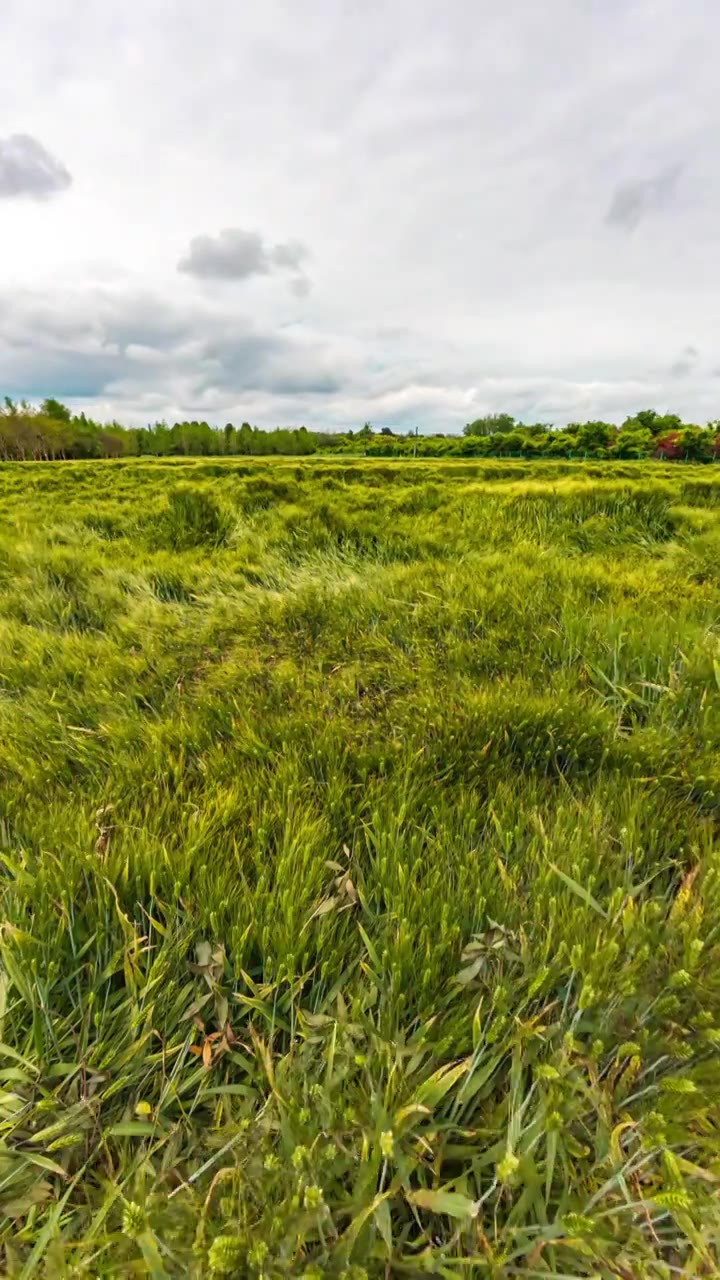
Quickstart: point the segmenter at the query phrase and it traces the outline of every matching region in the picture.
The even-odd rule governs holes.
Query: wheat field
[[[11,1277],[430,1276],[700,1277],[718,1274],[720,1143],[720,478],[694,465],[313,460],[143,460],[0,465],[0,1258]]]

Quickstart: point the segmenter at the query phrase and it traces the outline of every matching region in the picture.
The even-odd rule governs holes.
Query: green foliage
[[[659,414],[654,410],[648,409],[639,411],[626,420],[622,427],[635,429],[648,430],[653,437],[664,435],[682,428],[682,421],[678,415],[672,414]]]
[[[617,433],[614,425],[599,421],[591,421],[577,425],[576,440],[578,449],[585,455],[597,457],[602,457],[613,444]]]
[[[720,1133],[720,641],[720,483],[711,467],[558,462],[190,459],[0,465],[0,1271],[10,1277],[326,1277],[380,1280],[387,1275],[700,1277],[718,1273]]]
[[[632,421],[624,424],[617,436],[615,450],[618,457],[625,459],[639,459],[649,456],[655,447],[655,438],[648,427]]]
[[[697,426],[687,425],[680,431],[678,443],[685,460],[694,461],[705,461],[709,459],[712,453],[712,441],[707,432]]]
[[[467,436],[490,436],[494,434],[506,434],[512,432],[516,424],[513,416],[506,413],[488,414],[466,425],[463,432]]]
[[[0,410],[0,460],[24,461],[140,457],[308,456],[317,453],[393,458],[465,458],[472,457],[629,460],[653,457],[665,459],[709,462],[720,456],[720,438],[717,421],[704,428],[682,422],[678,416],[644,409],[626,420],[619,430],[611,424],[593,420],[557,429],[542,423],[524,424],[505,413],[488,414],[466,425],[462,435],[420,435],[417,429],[399,435],[386,425],[377,433],[367,421],[358,432],[310,432],[305,427],[262,430],[243,423],[239,428],[228,422],[221,430],[201,421],[177,422],[170,427],[161,421],[145,428],[125,428],[116,422],[102,425],[76,415],[56,399],[46,399],[38,410],[24,401],[19,406],[6,396],[4,411]]]

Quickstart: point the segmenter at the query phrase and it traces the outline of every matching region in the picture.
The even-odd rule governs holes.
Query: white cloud
[[[170,25],[164,0],[113,0],[87,9],[67,0],[7,1],[2,14],[6,64],[0,86],[0,111],[7,133],[34,139],[74,177],[61,199],[39,202],[0,200],[0,393],[59,396],[133,420],[203,411],[220,422],[238,414],[269,426],[279,421],[333,426],[375,421],[454,430],[480,411],[503,409],[559,422],[589,413],[618,418],[643,403],[672,408],[700,421],[720,412],[720,324],[713,301],[720,287],[720,169],[713,158],[720,113],[712,51],[720,34],[720,12],[702,0],[687,0],[680,18],[675,0],[547,0],[483,0],[318,1],[309,11],[275,0],[253,7],[177,0]],[[300,245],[313,255],[310,293]]]

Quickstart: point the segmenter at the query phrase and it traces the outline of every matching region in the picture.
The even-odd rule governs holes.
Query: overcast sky
[[[701,423],[720,414],[720,97],[717,87],[720,6],[711,0],[339,0],[237,2],[206,0],[3,0],[0,22],[3,57],[0,100],[0,391],[35,399],[54,394],[80,409],[133,422],[182,417],[315,426],[382,425],[450,430],[491,409],[558,423],[592,415],[618,420],[639,407],[669,408]]]

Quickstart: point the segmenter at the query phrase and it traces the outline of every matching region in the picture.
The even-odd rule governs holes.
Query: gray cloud
[[[709,372],[720,363],[720,256],[715,252],[720,214],[720,169],[711,159],[720,121],[715,65],[707,50],[720,40],[720,6],[685,0],[680,24],[675,0],[514,1],[397,0],[391,5],[320,1],[313,18],[282,0],[251,6],[177,0],[168,26],[160,0],[112,0],[96,6],[5,1],[2,23],[7,45],[32,57],[6,59],[0,84],[0,120],[20,122],[68,163],[76,179],[72,199],[53,202],[51,237],[40,232],[47,211],[6,199],[0,204],[5,252],[0,287],[0,395],[58,391],[86,410],[141,422],[147,414],[207,416],[220,423],[239,414],[263,425],[292,421],[318,426],[380,424],[451,430],[494,408],[561,423],[595,415],[616,421],[648,403],[704,421],[720,412],[720,384]],[[166,69],[160,96],[152,68]],[[315,249],[310,264],[294,239]]]
[[[67,189],[72,183],[71,175],[65,166],[57,159],[34,137],[24,134],[15,134],[0,140],[0,198],[8,199],[22,197],[37,199],[46,199]]]
[[[619,227],[628,231],[634,230],[646,216],[666,207],[672,198],[682,169],[681,165],[674,165],[647,179],[637,179],[621,184],[616,188],[606,214],[605,221],[610,225]]]
[[[216,334],[202,345],[198,384],[204,388],[210,386],[232,392],[238,389],[266,392],[282,398],[311,394],[323,397],[341,392],[351,381],[349,362],[341,353],[334,351],[324,339],[303,334],[261,333],[227,321],[215,325]]]
[[[698,348],[691,344],[687,344],[683,349],[682,355],[670,364],[667,371],[670,377],[674,379],[686,378],[695,371],[697,360],[700,354]]]
[[[311,291],[312,285],[310,279],[305,275],[299,274],[290,282],[290,291],[299,299],[307,297]]]
[[[37,399],[54,394],[76,402],[110,396],[156,395],[165,405],[179,398],[188,405],[214,393],[218,403],[232,403],[243,394],[261,394],[282,401],[301,395],[326,396],[339,393],[350,380],[347,357],[311,335],[262,329],[226,310],[168,302],[146,291],[131,294],[108,290],[67,292],[50,299],[38,294],[0,295],[4,323],[0,341],[0,386],[5,393]]]
[[[296,241],[267,246],[259,233],[238,228],[225,228],[216,236],[204,234],[191,239],[188,253],[178,263],[178,271],[205,280],[236,281],[245,280],[253,276],[268,275],[276,271],[288,271],[295,277],[293,284],[294,292],[307,293],[310,284],[302,273],[302,267],[308,256],[307,249]]]
[[[701,421],[718,416],[717,384],[711,374],[680,382],[683,372],[670,366],[645,376],[607,372],[593,381],[554,362],[492,359],[494,371],[487,368],[490,348],[470,362],[446,344],[405,328],[355,343],[295,324],[284,328],[239,317],[233,306],[213,298],[189,300],[116,285],[87,289],[0,292],[0,392],[36,400],[51,394],[66,400],[76,409],[133,422],[154,418],[201,417],[217,423],[245,418],[266,426],[291,422],[320,427],[360,426],[369,415],[374,424],[458,432],[464,423],[485,412],[506,410],[529,421],[567,422],[594,415],[618,422],[641,405],[654,404]]]
[[[298,272],[309,255],[307,249],[297,241],[274,245],[267,253],[273,265],[279,268],[283,268]]]

